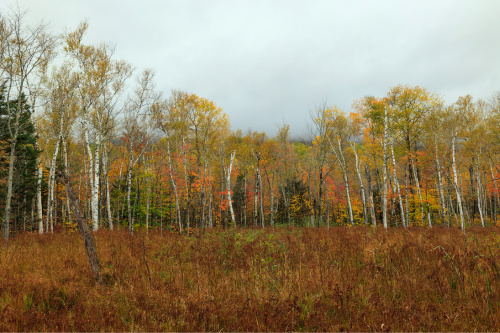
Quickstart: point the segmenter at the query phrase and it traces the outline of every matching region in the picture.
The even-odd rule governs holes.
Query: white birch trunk
[[[129,160],[129,165],[127,175],[127,216],[128,220],[129,232],[133,233],[132,217],[131,202],[131,192],[132,174],[133,162],[132,151],[133,147],[132,146],[132,142],[130,143]]]
[[[259,169],[259,175],[258,173],[259,179],[259,189],[260,203],[261,221],[262,228],[265,228],[265,219],[263,207],[263,195],[262,182],[262,178],[260,170],[260,167]]]
[[[369,166],[367,163],[365,166],[365,172],[367,181],[368,191],[368,198],[370,213],[372,225],[374,227],[378,226],[377,225],[375,213],[375,209],[374,205],[373,194],[371,178]]]
[[[43,169],[41,165],[38,165],[38,172],[37,189],[36,202],[37,210],[38,230],[41,235],[43,232],[43,217],[42,196],[41,189],[43,174]]]
[[[368,214],[367,210],[366,197],[364,188],[364,184],[362,180],[360,169],[360,165],[359,161],[358,156],[354,142],[349,142],[354,153],[355,157],[355,164],[356,172],[358,177],[358,181],[360,188],[361,197],[362,201],[364,217],[364,222],[366,226],[368,223],[368,218],[367,214]],[[327,223],[329,229],[329,213],[327,209]],[[328,203],[328,196],[327,197],[327,203]],[[327,205],[329,208],[328,204]],[[328,194],[328,190],[327,193]]]
[[[94,178],[93,183],[93,187],[91,192],[92,197],[91,201],[92,205],[92,213],[93,231],[97,231],[99,226],[98,224],[99,222],[98,214],[99,202],[99,161],[100,139],[100,135],[96,135],[96,144],[94,154],[94,172],[93,176]]]
[[[169,164],[169,172],[171,181],[174,191],[175,205],[176,205],[175,209],[177,213],[178,214],[175,214],[176,218],[179,228],[179,233],[182,233],[182,227],[180,213],[180,209],[178,199],[178,195],[177,188],[175,180],[173,176],[172,167],[171,154],[169,140],[167,140],[167,152]]]
[[[338,147],[338,151],[334,147],[329,137],[328,139],[331,147],[338,161],[341,168],[346,194],[346,198],[348,206],[349,217],[351,225],[354,225],[352,207],[351,203],[349,185],[347,171],[347,167],[340,139],[337,139]],[[319,185],[322,186],[322,184]],[[318,218],[321,219],[321,217]]]
[[[113,221],[111,209],[110,198],[109,172],[108,166],[109,156],[109,150],[107,146],[108,145],[104,145],[103,150],[103,165],[105,181],[106,195],[106,203],[108,219],[108,222],[110,230],[113,230],[114,226],[113,225]],[[119,181],[121,184],[121,166],[120,169],[120,174]]]
[[[400,207],[402,223],[403,227],[406,227],[405,217],[405,213],[401,194],[399,182],[397,176],[396,168],[396,164],[393,146],[393,142],[391,140],[391,146],[390,144],[392,159],[393,169],[394,187],[398,194],[398,199]]]
[[[231,185],[230,181],[232,169],[233,161],[236,153],[235,149],[231,154],[229,168],[228,167],[227,178],[227,183],[226,187],[227,191],[227,195],[228,205],[230,209],[231,216],[233,227],[236,227],[236,225],[233,207],[232,203],[231,192]]]
[[[412,166],[413,176],[415,180],[415,183],[417,187],[417,191],[419,198],[421,209],[421,220],[422,224],[423,224],[425,212],[424,214],[424,207],[421,192],[418,177],[416,170],[415,163],[414,164],[412,160],[411,164]]]
[[[255,185],[254,204],[254,227],[258,226],[257,225],[257,217],[258,207],[257,202],[258,204],[259,186],[259,180],[258,173],[259,175],[258,167],[256,172],[255,179]]]
[[[69,177],[70,175],[68,164],[67,144],[67,137],[63,137],[62,140],[63,147],[64,163],[65,172]],[[68,217],[68,221],[71,222],[71,215],[69,199],[67,192],[66,195],[66,205],[65,205]]]
[[[191,235],[190,234],[190,189],[188,176],[187,169],[187,161],[186,150],[186,146],[184,138],[183,139],[183,150],[184,174],[185,178],[186,194],[186,228],[187,236]]]
[[[384,111],[384,127],[383,150],[383,196],[382,201],[383,221],[383,225],[386,230],[388,228],[387,219],[387,161],[388,157],[387,152],[388,130],[388,112],[386,107]]]
[[[495,190],[494,197],[494,206],[493,210],[494,214],[494,224],[496,225],[497,210],[498,204],[498,193],[497,180],[493,172],[493,169],[491,165],[490,166],[491,177],[493,180]]]
[[[47,232],[50,225],[50,232],[53,233],[53,222],[52,209],[54,197],[55,172],[56,166],[56,161],[60,144],[61,139],[61,135],[59,135],[57,141],[54,151],[49,172],[48,194],[47,207],[47,221],[48,225]]]
[[[209,225],[211,229],[213,227],[212,210],[212,191],[211,172],[211,167],[209,167],[208,182],[209,180],[209,190],[208,188],[209,194],[208,211],[209,221]]]
[[[443,191],[442,181],[441,170],[440,162],[439,158],[438,149],[437,137],[435,137],[435,148],[436,160],[436,164],[438,179],[438,188],[441,204],[441,211],[443,218],[443,225],[445,225],[446,216],[445,203]]]
[[[85,123],[84,138],[89,162],[88,175],[87,179],[88,179],[90,190],[90,194],[91,198],[89,207],[92,212],[92,195],[94,186],[93,185],[93,165],[94,167],[93,158],[93,154],[90,146],[88,128],[88,124],[86,120]],[[86,198],[87,200],[87,196],[86,194]]]
[[[459,209],[461,224],[461,228],[464,233],[465,233],[464,215],[462,205],[461,196],[459,188],[458,179],[458,175],[456,166],[455,153],[455,143],[456,137],[454,133],[453,132],[452,143],[452,167],[454,175],[454,180],[453,184],[455,189],[457,198],[457,202]]]
[[[274,216],[275,212],[274,201],[274,193],[273,189],[274,185],[274,173],[271,181],[269,178],[269,176],[267,172],[266,173],[266,174],[269,186],[270,198],[270,223],[273,228],[274,226]]]

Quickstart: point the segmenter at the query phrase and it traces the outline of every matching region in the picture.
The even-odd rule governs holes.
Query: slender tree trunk
[[[418,178],[417,169],[416,171],[415,163],[412,161],[410,161],[412,170],[413,172],[413,176],[415,180],[415,184],[417,188],[417,195],[418,193],[421,209],[421,222],[423,226],[424,217],[425,213],[424,212],[424,206],[421,193],[420,184]]]
[[[209,167],[209,172],[208,176],[209,184],[209,190],[208,188],[209,195],[208,208],[209,224],[210,228],[213,228],[213,220],[212,201],[212,191],[211,172],[211,167]]]
[[[120,165],[118,183],[118,192],[115,209],[115,214],[118,225],[119,225],[122,217],[120,214],[120,205],[121,191],[122,171],[123,165],[123,161]]]
[[[9,164],[7,186],[7,192],[5,208],[5,212],[3,224],[4,239],[7,243],[10,233],[10,220],[12,197],[13,191],[14,171],[14,167],[16,152],[16,142],[18,137],[19,127],[19,119],[21,111],[21,95],[18,98],[18,103],[16,113],[16,118],[14,126],[14,133],[13,133],[10,125],[10,121],[8,121],[8,127],[11,139],[10,149]],[[10,85],[9,87],[9,91],[7,94],[7,114],[10,115],[10,103],[8,102],[10,94]],[[21,88],[23,85],[23,78],[21,81]]]
[[[458,179],[458,175],[456,166],[455,155],[455,143],[456,137],[457,136],[453,135],[452,142],[452,167],[454,175],[454,182],[453,184],[455,188],[460,215],[461,227],[462,230],[465,234],[465,228],[462,204],[461,196],[459,188]]]
[[[108,218],[108,222],[110,230],[113,230],[113,221],[111,209],[110,196],[109,172],[109,167],[108,163],[109,159],[109,146],[108,148],[109,143],[107,141],[106,143],[103,147],[103,167],[106,192],[106,206]],[[120,179],[121,177],[121,169],[120,171]],[[121,182],[121,179],[118,181]]]
[[[97,282],[102,282],[101,274],[101,270],[97,255],[95,244],[88,226],[85,222],[82,217],[81,211],[77,196],[71,184],[70,179],[64,172],[58,171],[58,176],[61,181],[64,185],[69,198],[71,203],[73,207],[73,212],[86,246],[87,254],[91,269]]]
[[[263,193],[262,178],[260,168],[259,166],[259,171],[258,175],[259,179],[259,184],[260,208],[260,215],[262,228],[265,228],[265,218],[263,206]]]
[[[393,169],[394,185],[396,190],[398,194],[398,199],[400,207],[401,216],[402,222],[403,227],[406,227],[405,214],[400,188],[399,182],[397,176],[396,168],[396,164],[393,146],[393,142],[391,140],[391,150]]]
[[[370,169],[368,164],[366,164],[365,167],[365,173],[367,181],[368,191],[368,199],[370,212],[371,220],[373,227],[377,226],[375,210],[373,196],[372,184],[371,179]]]
[[[167,150],[169,165],[169,172],[171,181],[174,191],[175,203],[176,209],[175,209],[177,213],[176,215],[176,219],[178,223],[179,229],[179,233],[182,234],[182,226],[180,213],[180,209],[178,199],[178,195],[176,183],[173,174],[172,167],[171,154],[169,140],[167,140]]]
[[[96,135],[96,142],[94,154],[94,177],[92,193],[92,211],[93,231],[97,231],[99,223],[99,183],[100,185],[99,176],[99,165],[100,167],[99,161],[100,139],[100,135]]]
[[[39,165],[37,163],[38,167],[38,172],[37,187],[36,200],[37,212],[38,230],[41,235],[43,232],[43,216],[42,197],[42,190],[41,192],[43,173],[43,168]]]
[[[258,200],[259,190],[259,186],[258,182],[259,182],[258,172],[259,172],[257,167],[257,170],[255,176],[254,202],[254,227],[256,230],[257,226],[257,214],[258,204],[257,206]]]
[[[476,180],[478,198],[477,200],[481,223],[482,227],[485,227],[485,224],[483,214],[483,207],[482,196],[481,181],[479,169],[478,163],[479,165],[479,158],[477,159],[476,170],[476,176],[477,182]]]
[[[91,216],[92,219],[94,215],[94,206],[93,208],[94,203],[93,199],[94,183],[93,166],[94,167],[93,153],[90,147],[88,127],[88,120],[85,121],[84,137],[86,148],[89,163],[88,168],[88,178],[90,193],[90,204],[87,204],[88,209],[87,212],[87,217]],[[86,192],[86,202],[88,202],[88,195]]]
[[[139,207],[140,205],[139,197],[140,189],[139,176],[140,170],[140,166],[139,164],[139,169],[136,176],[136,183],[135,196],[133,208],[132,217],[132,225],[134,225],[136,217],[137,208],[138,202],[139,200]]]
[[[490,168],[491,176],[492,177],[495,191],[494,194],[494,223],[496,226],[497,218],[497,209],[499,200],[498,197],[498,193],[497,180],[495,175],[494,175],[492,166],[490,164]]]
[[[231,185],[230,180],[233,162],[236,152],[236,150],[231,153],[230,162],[227,174],[227,186],[226,184],[227,191],[227,195],[228,205],[230,209],[232,223],[234,228],[236,225],[233,207],[232,203],[231,192]]]
[[[56,161],[58,153],[61,140],[61,135],[59,135],[55,146],[53,155],[49,172],[48,194],[47,207],[47,221],[50,226],[50,232],[53,233],[53,211],[54,193],[55,181]],[[48,227],[47,230],[48,232]]]
[[[387,152],[388,130],[388,113],[387,108],[384,108],[385,115],[384,116],[384,128],[383,151],[383,196],[382,201],[383,221],[383,225],[386,230],[388,228],[387,219],[387,162],[388,156]]]
[[[187,236],[191,235],[190,234],[190,187],[187,170],[187,162],[186,149],[186,145],[183,137],[183,155],[184,169],[186,188],[186,226]]]
[[[149,228],[149,218],[150,206],[151,188],[151,180],[149,177],[147,178],[146,179],[147,192],[146,205],[146,232],[148,232]]]
[[[244,223],[245,227],[249,226],[247,224],[247,174],[245,174],[244,183]]]
[[[275,212],[274,203],[274,193],[273,189],[274,179],[274,173],[271,181],[269,178],[269,175],[266,171],[266,176],[268,181],[270,196],[270,224],[273,228],[274,226],[274,216]]]
[[[355,143],[351,142],[350,143],[350,144],[355,156],[355,164],[356,172],[358,177],[358,181],[360,188],[360,193],[362,201],[364,218],[364,221],[365,227],[368,223],[368,217],[365,192],[360,170],[360,165],[357,152],[356,149]]]
[[[129,166],[127,174],[127,208],[128,228],[130,233],[134,232],[133,231],[132,213],[131,204],[131,194],[132,174],[132,166],[133,168],[132,161],[132,157],[130,156],[129,162]]]
[[[442,220],[443,225],[446,225],[445,218],[446,218],[445,203],[443,191],[442,181],[441,170],[439,155],[438,150],[437,135],[435,138],[435,149],[436,161],[436,165],[438,180],[437,184],[438,186],[439,197],[441,202],[441,206]]]

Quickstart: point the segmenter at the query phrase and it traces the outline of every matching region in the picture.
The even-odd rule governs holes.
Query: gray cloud
[[[88,18],[91,26],[85,42],[92,43],[103,41],[116,44],[116,57],[126,59],[139,68],[154,67],[157,71],[157,86],[168,94],[171,89],[182,89],[213,100],[230,116],[233,129],[266,131],[272,136],[283,119],[291,125],[293,133],[302,134],[309,109],[325,100],[348,111],[353,100],[367,95],[384,96],[391,86],[399,84],[421,85],[444,96],[449,104],[459,96],[470,93],[476,98],[487,98],[494,92],[500,90],[500,21],[496,17],[500,9],[499,1],[307,1],[154,1],[150,0],[134,1],[19,0],[20,4],[31,9],[28,19],[33,22],[41,19],[52,22],[53,32],[61,32],[64,27],[73,28],[83,19]]]

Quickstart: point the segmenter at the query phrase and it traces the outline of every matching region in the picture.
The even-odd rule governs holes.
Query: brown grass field
[[[94,236],[103,272],[104,285],[95,284],[91,274],[82,239],[78,232],[41,235],[25,233],[11,240],[8,246],[0,248],[0,331],[498,331],[500,327],[500,233],[498,228],[467,229],[467,240],[459,229],[432,228],[392,229],[388,231],[369,229],[365,244],[365,230],[361,227],[338,227],[329,229],[297,228],[281,228],[261,230],[244,230],[212,231],[201,237],[188,237],[154,231],[129,234],[125,231],[98,231]]]

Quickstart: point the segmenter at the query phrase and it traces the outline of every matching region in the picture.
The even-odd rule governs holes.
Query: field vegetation
[[[401,228],[381,229],[356,227],[310,228],[287,228],[208,230],[204,236],[196,231],[189,237],[163,231],[135,232],[132,236],[127,230],[100,230],[93,234],[103,274],[103,284],[96,283],[91,273],[80,233],[67,231],[51,234],[22,233],[0,249],[0,331],[473,331],[494,331],[500,328],[500,304],[498,296],[500,285],[500,236],[498,228],[467,228],[467,238],[459,228]]]

